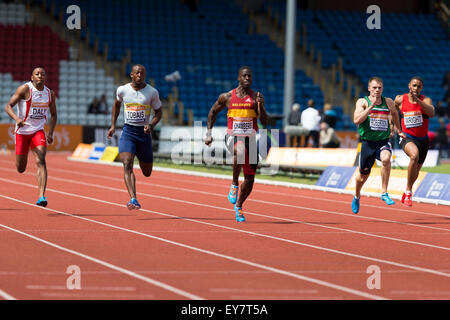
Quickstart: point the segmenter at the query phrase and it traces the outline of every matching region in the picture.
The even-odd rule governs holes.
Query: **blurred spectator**
[[[328,123],[324,122],[320,122],[320,146],[323,148],[338,148],[340,145],[340,141],[334,129],[334,128],[329,127]]]
[[[446,92],[443,101],[450,99],[450,71],[447,71],[443,79],[441,86],[444,88],[445,88]]]
[[[444,119],[440,118],[439,120],[440,126],[437,131],[436,137],[435,141],[437,141],[435,145],[437,149],[439,149],[441,157],[444,158],[448,158],[449,146],[447,130]]]
[[[446,113],[446,109],[443,106],[443,105],[442,101],[438,101],[436,104],[435,109],[437,117],[442,118],[440,117],[445,117]]]
[[[94,97],[93,101],[91,103],[88,108],[88,113],[91,113],[96,114],[100,113],[100,108],[99,110],[100,103],[97,97]]]
[[[436,132],[430,131],[428,131],[429,145],[429,149],[435,149],[436,147]]]
[[[291,125],[297,125],[301,122],[301,118],[300,105],[297,103],[295,103],[292,107],[292,111],[289,113],[288,118],[288,124]]]
[[[447,117],[450,118],[450,95],[447,99],[446,104],[446,109],[445,107],[446,111]]]
[[[319,130],[320,116],[319,112],[315,107],[315,103],[313,99],[308,100],[308,108],[304,110],[301,114],[301,123],[303,127],[309,130],[309,134],[305,138],[303,147],[307,147],[309,139],[309,137],[313,137],[313,147],[318,149],[319,143]]]
[[[106,100],[106,96],[107,95],[103,94],[99,103],[99,113],[108,114],[108,105]]]
[[[288,116],[288,127],[285,128],[285,132],[289,137],[289,147],[299,147],[300,145],[301,134],[299,133],[303,133],[296,127],[301,126],[301,118],[300,105],[296,102],[292,107],[292,109]]]
[[[324,113],[321,120],[322,121],[326,122],[328,125],[330,127],[334,129],[336,125],[337,119],[337,114],[335,110],[333,110],[331,104],[327,103],[324,106]]]

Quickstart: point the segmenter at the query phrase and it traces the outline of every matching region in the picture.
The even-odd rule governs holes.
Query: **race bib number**
[[[370,126],[371,130],[378,131],[387,131],[389,127],[388,124],[388,115],[386,114],[371,114],[370,117]]]
[[[150,115],[150,106],[139,104],[134,103],[130,103],[125,105],[125,122],[128,123],[141,124],[146,122],[147,116],[148,115]]]
[[[48,104],[46,103],[33,103],[30,109],[29,119],[41,119],[46,118],[48,111]]]
[[[232,130],[233,134],[238,135],[250,135],[254,133],[253,122],[253,118],[234,118],[233,121],[233,128]]]
[[[423,122],[423,120],[422,113],[419,111],[412,111],[408,112],[405,112],[404,115],[404,123],[406,128],[411,128],[418,127],[422,126]]]

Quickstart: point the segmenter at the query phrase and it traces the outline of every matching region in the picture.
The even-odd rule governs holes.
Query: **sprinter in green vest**
[[[376,158],[382,162],[381,172],[382,186],[382,192],[381,199],[389,205],[396,203],[388,196],[387,190],[391,166],[391,160],[392,148],[389,140],[393,133],[391,129],[391,122],[393,122],[395,129],[400,137],[405,137],[401,130],[398,114],[392,99],[382,96],[383,86],[383,82],[381,78],[377,77],[373,77],[369,79],[368,87],[369,95],[357,100],[354,115],[354,122],[358,127],[359,134],[361,139],[361,149],[359,161],[359,169],[355,177],[356,183],[355,194],[352,201],[352,210],[356,215],[359,211],[360,192],[370,173]]]

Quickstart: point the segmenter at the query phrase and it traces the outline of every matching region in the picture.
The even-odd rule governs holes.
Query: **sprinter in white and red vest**
[[[28,157],[28,153],[30,149],[35,156],[37,167],[37,174],[39,198],[36,204],[45,207],[47,203],[45,192],[47,181],[47,170],[45,158],[47,149],[47,143],[53,143],[53,134],[57,119],[57,115],[54,92],[45,86],[46,76],[45,70],[41,67],[37,67],[32,72],[30,81],[18,87],[16,91],[7,104],[5,109],[9,116],[16,122],[15,131],[15,140],[16,168],[19,173],[23,173],[26,169]],[[46,136],[44,128],[49,113],[52,115],[49,124],[49,130]],[[12,109],[17,104],[17,115]]]

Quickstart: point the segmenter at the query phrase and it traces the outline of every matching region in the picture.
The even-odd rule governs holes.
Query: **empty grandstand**
[[[66,0],[42,1],[20,1],[1,4],[0,40],[7,45],[0,48],[1,98],[3,105],[17,85],[27,80],[33,65],[44,65],[48,74],[48,85],[58,94],[59,123],[98,126],[108,126],[110,116],[102,114],[87,114],[88,105],[95,96],[106,95],[108,104],[112,105],[116,87],[125,81],[133,63],[142,63],[148,67],[147,81],[153,83],[169,106],[171,119],[165,118],[165,123],[190,124],[196,119],[205,122],[210,107],[219,93],[229,90],[236,85],[236,70],[243,65],[249,65],[254,73],[254,88],[264,93],[268,112],[275,115],[283,113],[284,52],[282,46],[272,39],[275,32],[284,32],[286,1],[254,1],[260,5],[253,8],[234,1],[198,1],[195,8],[182,0],[152,1],[131,0],[127,1],[75,1],[81,10],[83,23],[80,32],[65,29],[66,9],[74,1]],[[329,101],[338,115],[337,131],[356,129],[352,121],[352,111],[355,99],[365,94],[365,88],[368,77],[375,74],[385,79],[385,95],[393,97],[405,91],[408,80],[413,75],[421,75],[425,83],[424,93],[436,101],[443,100],[445,89],[441,84],[446,71],[450,69],[450,44],[445,30],[433,13],[383,13],[383,27],[379,30],[369,30],[366,26],[367,13],[363,12],[307,9],[297,9],[297,52],[310,59],[298,66],[295,75],[295,101],[305,110],[307,99],[314,99],[319,109]],[[255,26],[254,15],[264,16],[274,32],[259,32]],[[76,53],[77,42],[85,42],[96,55],[87,59]],[[59,31],[49,27],[47,22],[36,18],[36,11],[43,12],[59,23]],[[164,76],[178,70],[182,78],[175,82],[167,82]],[[77,41],[65,41],[65,34],[76,34]],[[436,130],[439,125],[437,119],[431,119],[430,130]],[[225,125],[226,117],[219,117],[215,125]],[[3,114],[0,120],[7,123],[11,120]],[[412,32],[416,37],[413,43],[408,36]],[[442,106],[448,108],[444,100]]]

